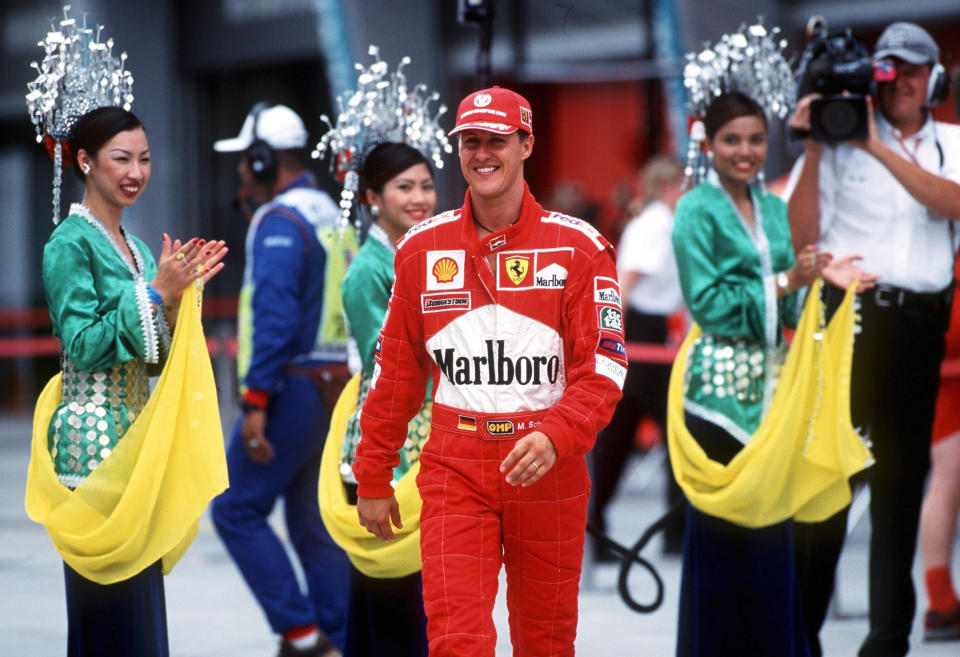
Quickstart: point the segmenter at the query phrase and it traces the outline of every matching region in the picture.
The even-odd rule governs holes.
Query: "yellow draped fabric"
[[[791,518],[805,522],[822,521],[850,503],[851,495],[848,478],[873,463],[870,450],[852,426],[850,414],[850,380],[855,326],[854,291],[852,285],[827,328],[822,329],[823,306],[819,279],[812,287],[769,409],[748,444],[725,466],[708,458],[684,425],[683,392],[688,349],[702,331],[694,324],[675,360],[670,381],[668,412],[668,444],[675,478],[692,505],[700,511],[746,527],[764,527]]]
[[[36,406],[25,505],[30,518],[46,527],[52,541],[66,563],[87,579],[104,585],[130,578],[161,558],[163,573],[168,574],[196,536],[198,519],[212,498],[227,488],[227,472],[215,383],[200,319],[198,292],[190,285],[183,295],[169,355],[156,386],[144,408],[108,458],[72,491],[58,481],[47,445],[48,425],[61,397],[61,377],[59,373],[45,386]]]
[[[319,506],[326,528],[336,543],[345,550],[354,567],[367,576],[375,578],[394,578],[406,576],[422,569],[420,554],[420,512],[422,503],[415,481],[420,465],[419,459],[402,477],[394,490],[400,509],[402,529],[394,529],[396,540],[385,542],[370,533],[359,524],[356,506],[349,504],[339,470],[339,465],[347,421],[356,406],[360,377],[358,372],[345,387],[334,409],[322,457],[319,485]]]

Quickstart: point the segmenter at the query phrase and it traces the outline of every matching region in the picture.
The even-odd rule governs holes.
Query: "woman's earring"
[[[84,175],[89,175],[91,170],[90,164],[86,163],[81,164],[81,169]]]
[[[380,212],[380,209],[378,205],[371,205],[370,207],[370,211],[371,215],[375,218],[379,216]]]

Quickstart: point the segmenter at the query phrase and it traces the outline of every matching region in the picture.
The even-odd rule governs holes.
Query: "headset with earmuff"
[[[933,107],[941,104],[948,99],[950,90],[950,77],[941,63],[937,62],[932,66],[928,83],[926,99],[926,103],[927,107]]]
[[[259,137],[258,129],[259,115],[270,106],[265,102],[258,102],[251,111],[253,122],[253,141],[245,152],[252,176],[256,182],[269,185],[277,179],[277,159],[274,149],[265,141]]]

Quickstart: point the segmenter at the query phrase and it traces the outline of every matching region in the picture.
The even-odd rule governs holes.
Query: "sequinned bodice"
[[[62,399],[48,431],[48,444],[58,477],[65,486],[76,487],[109,456],[129,427],[145,406],[150,394],[147,364],[139,359],[130,360],[100,371],[90,372],[77,369],[69,359],[63,358]]]

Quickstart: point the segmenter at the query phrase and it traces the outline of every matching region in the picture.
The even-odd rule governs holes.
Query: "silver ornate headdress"
[[[768,30],[759,19],[755,25],[742,25],[736,33],[723,35],[715,45],[706,44],[703,50],[697,53],[688,53],[683,73],[684,83],[688,93],[687,109],[690,120],[688,152],[685,176],[695,184],[706,176],[707,164],[700,145],[706,135],[703,120],[708,108],[714,99],[725,93],[738,91],[755,100],[764,110],[768,118],[776,116],[783,120],[795,104],[796,97],[794,76],[790,64],[782,53],[787,44],[786,40],[778,38],[780,31],[776,26]]]
[[[439,98],[437,91],[430,93],[424,83],[408,88],[403,68],[411,62],[409,57],[402,58],[394,73],[389,73],[388,64],[380,59],[378,46],[370,45],[367,53],[376,59],[368,68],[357,62],[354,67],[359,71],[356,90],[337,98],[339,113],[334,126],[325,114],[320,118],[330,127],[317,144],[311,157],[322,158],[327,152],[331,153],[331,169],[343,176],[344,185],[340,201],[342,225],[349,225],[359,186],[359,171],[366,156],[378,144],[386,142],[401,142],[413,147],[432,160],[437,170],[443,167],[442,154],[453,152],[446,133],[438,124],[438,119],[448,109],[442,103],[432,115],[429,104]]]
[[[38,71],[36,79],[28,83],[26,98],[27,110],[36,128],[38,144],[45,142],[54,162],[53,199],[53,223],[59,222],[60,194],[63,165],[72,163],[73,154],[65,147],[75,122],[88,111],[108,105],[121,106],[128,111],[133,101],[133,75],[123,67],[127,56],[125,52],[117,56],[112,55],[113,39],[101,40],[101,24],[94,30],[86,27],[86,14],[80,27],[74,18],[69,18],[70,4],[63,7],[64,17],[38,44],[46,52],[42,63],[31,62],[31,67]]]

